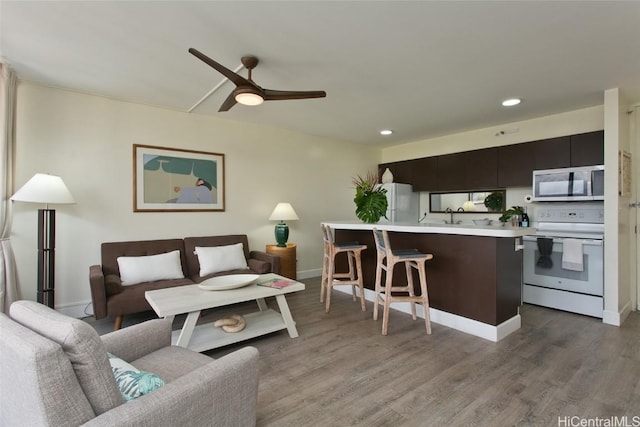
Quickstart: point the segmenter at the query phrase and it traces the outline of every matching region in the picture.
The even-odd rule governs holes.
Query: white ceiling
[[[221,75],[186,51],[192,46],[231,69],[239,67],[241,55],[254,54],[261,60],[252,77],[262,87],[281,90],[326,90],[325,99],[274,101],[255,107],[237,105],[228,112],[216,112],[233,87],[229,81],[192,112],[238,121],[259,123],[337,139],[384,145],[421,139],[603,104],[603,91],[619,86],[631,101],[640,102],[640,1],[614,2],[565,2],[301,1],[161,1],[44,1],[1,1],[0,55],[16,70],[19,78],[47,85],[182,111],[187,111],[223,79]],[[523,99],[522,105],[506,110],[499,102],[514,95]],[[386,127],[396,131],[391,137],[381,137],[377,132]]]

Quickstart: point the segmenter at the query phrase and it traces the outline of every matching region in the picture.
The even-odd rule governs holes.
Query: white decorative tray
[[[201,282],[198,286],[200,289],[213,291],[234,289],[249,285],[254,281],[260,277],[258,274],[236,274],[232,275],[229,275],[214,277]]]

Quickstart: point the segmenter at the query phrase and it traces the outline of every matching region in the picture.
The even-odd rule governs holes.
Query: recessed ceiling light
[[[381,130],[380,133],[382,135],[387,136],[392,134],[393,132],[393,131],[389,129],[384,129],[386,130]]]
[[[513,106],[517,105],[521,103],[521,100],[517,98],[510,98],[512,99],[507,99],[502,102],[502,105],[506,107]]]

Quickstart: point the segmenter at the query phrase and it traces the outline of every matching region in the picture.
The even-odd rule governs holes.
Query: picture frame
[[[217,211],[221,212],[225,210],[224,165],[224,154],[209,152],[133,144],[133,212],[186,212]]]
[[[631,157],[631,153],[620,149],[619,154],[619,181],[618,185],[619,191],[619,196],[624,197],[631,197],[632,178]]]

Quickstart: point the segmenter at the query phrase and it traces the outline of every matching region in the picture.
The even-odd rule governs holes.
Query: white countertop
[[[371,230],[374,228],[395,232],[424,233],[462,235],[498,237],[521,237],[527,235],[534,235],[536,232],[536,228],[530,227],[516,227],[497,225],[481,226],[477,226],[471,223],[455,224],[433,223],[386,223],[382,222],[374,224],[370,224],[357,221],[347,221],[339,222],[325,221],[322,223],[328,225],[335,229],[358,230]]]

